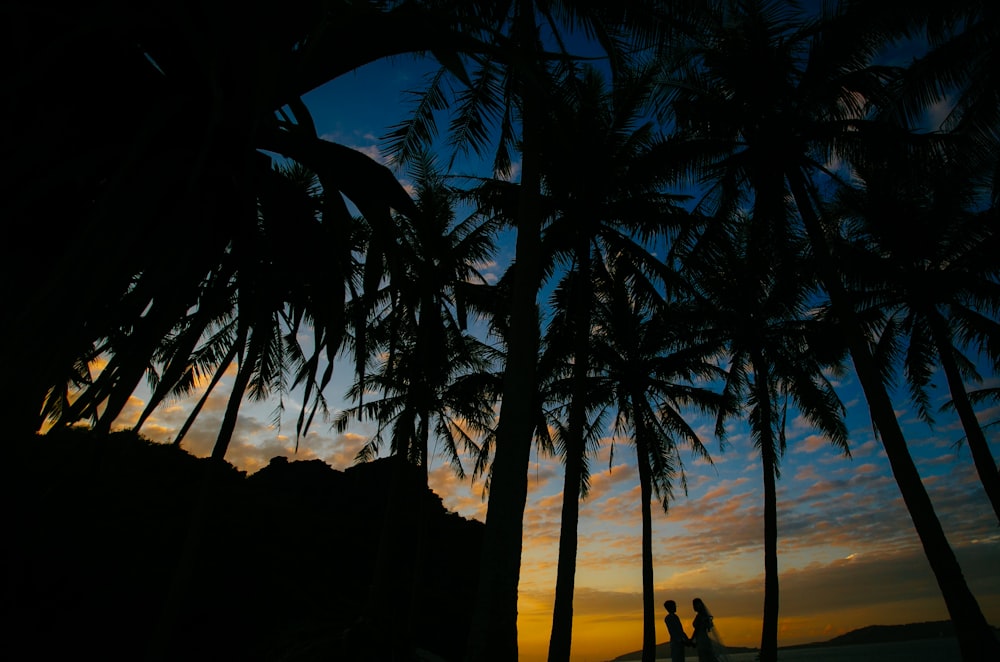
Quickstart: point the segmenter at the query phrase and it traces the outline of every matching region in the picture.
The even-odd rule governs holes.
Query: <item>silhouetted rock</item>
[[[3,468],[5,603],[14,609],[4,621],[1,649],[7,659],[68,659],[87,656],[107,661],[136,659],[282,661],[394,659],[406,659],[416,647],[448,661],[463,658],[483,525],[447,511],[438,496],[421,485],[416,471],[394,478],[394,462],[383,460],[339,471],[320,461],[291,461],[279,457],[253,475],[123,432],[100,438],[83,431],[66,431],[10,444]],[[361,621],[375,574],[382,526],[389,523],[385,578],[392,592],[371,604],[379,622]],[[391,484],[406,507],[386,513]],[[415,512],[426,518],[422,538]]]
[[[955,636],[954,627],[951,621],[935,621],[896,625],[873,625],[854,630],[839,636],[835,637],[823,644],[831,646],[895,642],[937,638],[951,638]]]

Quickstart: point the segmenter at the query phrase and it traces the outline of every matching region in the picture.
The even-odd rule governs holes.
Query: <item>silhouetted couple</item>
[[[693,609],[697,613],[692,623],[692,634],[689,638],[684,630],[680,620],[676,613],[676,603],[672,600],[665,601],[664,606],[668,613],[664,619],[670,638],[671,662],[685,662],[685,647],[694,646],[697,650],[699,662],[720,662],[717,647],[712,615],[699,597],[693,600]]]

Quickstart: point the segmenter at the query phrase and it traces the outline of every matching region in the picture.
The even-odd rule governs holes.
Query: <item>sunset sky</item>
[[[800,420],[792,421],[779,484],[780,645],[824,640],[862,626],[948,619],[948,615],[851,373],[837,384],[849,416],[851,458],[846,458]],[[693,615],[691,599],[700,596],[714,614],[721,639],[732,645],[758,646],[763,598],[762,490],[760,461],[742,424],[732,423],[723,452],[708,421],[698,421],[714,461],[713,466],[684,452],[688,494],[678,487],[669,513],[654,509],[654,546],[658,641],[667,641],[661,602],[674,598],[688,633]],[[640,503],[633,448],[624,440],[616,440],[612,459],[610,438],[593,461],[591,492],[582,508],[573,636],[573,661],[598,662],[641,647]],[[933,431],[917,419],[904,397],[896,400],[897,411],[937,511],[970,586],[989,622],[1000,626],[1000,532],[966,449],[955,447],[962,434],[953,416],[941,414]],[[559,460],[532,454],[519,602],[519,646],[523,662],[544,661],[551,623],[562,482]],[[306,97],[321,135],[376,156],[379,137],[409,110],[401,91],[419,86],[419,70],[403,62],[377,64],[327,85]],[[316,423],[293,456],[297,393],[286,399],[281,428],[273,426],[274,402],[245,405],[226,460],[252,473],[280,454],[296,459],[320,458],[339,470],[348,467],[373,430],[360,423],[341,436],[323,422]],[[484,519],[486,511],[481,482],[459,481],[442,458],[434,457],[430,483],[449,508],[471,518]],[[184,444],[192,454],[209,454],[226,404],[222,388],[205,409]],[[150,439],[168,441],[190,411],[194,399],[165,404],[141,430]],[[327,395],[334,407],[351,375],[345,369]],[[145,394],[139,392],[119,422],[124,426],[137,417]],[[484,265],[483,272],[494,275],[512,256],[504,246],[495,265]],[[982,421],[1000,420],[1000,409],[981,411]],[[948,400],[946,388],[938,387],[936,405]],[[994,457],[1000,456],[996,432],[990,435]]]

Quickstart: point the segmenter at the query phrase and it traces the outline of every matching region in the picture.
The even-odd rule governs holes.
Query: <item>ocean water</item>
[[[778,662],[961,662],[957,640],[951,639],[930,639],[905,642],[779,650],[778,655]],[[727,654],[727,662],[756,662],[757,652]],[[670,662],[669,658],[658,658],[657,662]],[[697,657],[688,657],[686,662],[694,662]]]

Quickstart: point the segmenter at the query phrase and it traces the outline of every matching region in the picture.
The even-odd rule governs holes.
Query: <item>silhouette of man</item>
[[[684,662],[685,658],[685,647],[691,644],[691,640],[684,631],[682,624],[676,613],[676,603],[672,600],[666,600],[663,604],[668,613],[664,619],[670,638],[671,662]]]

